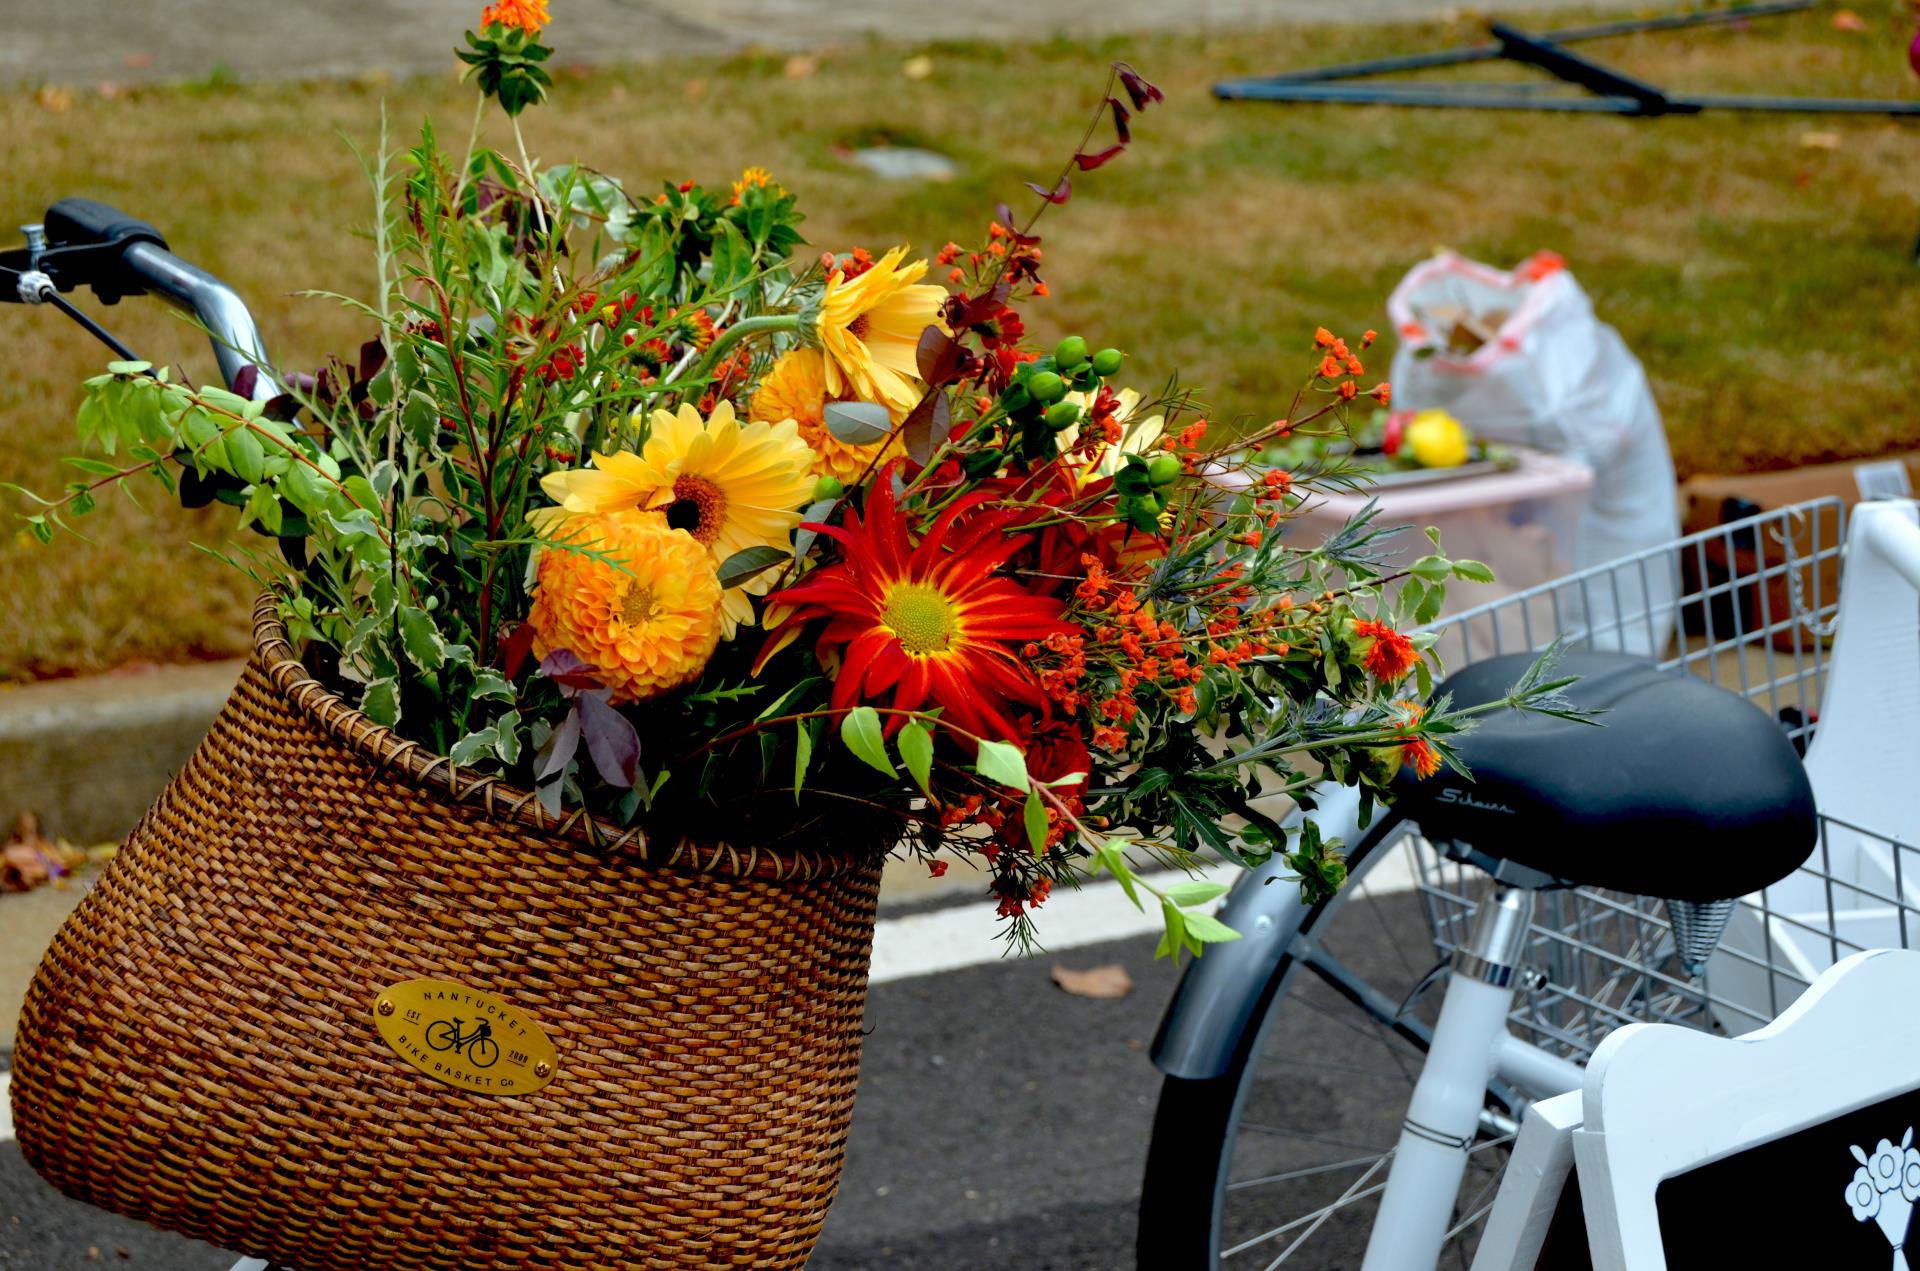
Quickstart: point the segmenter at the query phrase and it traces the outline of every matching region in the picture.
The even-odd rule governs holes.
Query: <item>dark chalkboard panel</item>
[[[1920,1193],[1920,1094],[1918,1088],[1661,1181],[1655,1195],[1667,1265],[1675,1271],[1713,1267],[1852,1268],[1875,1271],[1895,1265],[1892,1251],[1906,1241]]]

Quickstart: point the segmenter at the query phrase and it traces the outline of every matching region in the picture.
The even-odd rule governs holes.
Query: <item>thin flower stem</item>
[[[542,234],[547,234],[551,224],[544,196],[539,189],[536,173],[527,151],[517,115],[510,115],[509,120],[525,178],[529,186],[529,194],[538,218],[537,224]]]
[[[802,320],[798,314],[774,314],[745,318],[728,327],[715,338],[700,360],[682,382],[700,383],[710,378],[721,357],[736,344],[751,336],[779,332],[798,332]]]
[[[457,176],[453,204],[456,209],[461,207],[482,128],[484,113],[488,98],[483,94],[477,94],[465,154],[460,171]]]

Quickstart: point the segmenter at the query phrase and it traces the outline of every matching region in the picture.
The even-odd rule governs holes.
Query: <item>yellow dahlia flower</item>
[[[916,354],[919,338],[927,326],[936,323],[947,290],[935,285],[916,285],[928,267],[924,260],[899,268],[906,249],[898,246],[851,281],[839,269],[829,273],[814,335],[824,354],[827,391],[837,397],[846,394],[885,405],[904,414],[912,409],[921,395],[916,376]]]
[[[846,396],[829,398],[826,386],[825,359],[820,350],[795,348],[778,359],[762,380],[751,402],[750,419],[771,422],[791,419],[797,424],[799,437],[815,454],[814,474],[834,477],[851,485],[873,466],[904,453],[898,436],[868,445],[851,445],[836,438],[824,423],[824,408],[830,400],[847,400]],[[906,417],[903,410],[888,408],[895,427]]]
[[[671,528],[685,531],[709,551],[716,567],[738,552],[763,544],[790,553],[791,536],[814,485],[814,453],[800,438],[793,420],[739,424],[731,403],[722,401],[705,421],[693,406],[682,404],[677,412],[653,411],[649,435],[640,452],[595,453],[590,467],[547,475],[541,487],[567,517],[634,509],[662,512]],[[754,624],[751,596],[765,593],[782,572],[775,566],[724,592],[723,635],[731,640],[740,625]],[[554,518],[534,518],[542,533],[553,533]]]
[[[555,548],[541,553],[529,623],[535,632],[533,649],[540,656],[564,647],[593,667],[617,704],[641,701],[695,680],[706,665],[720,640],[722,593],[709,552],[684,531],[673,529],[658,514],[626,512],[567,521],[562,540],[600,555]]]

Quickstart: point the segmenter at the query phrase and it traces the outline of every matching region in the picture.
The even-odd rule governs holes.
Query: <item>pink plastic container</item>
[[[1370,496],[1380,503],[1376,527],[1410,526],[1386,545],[1393,564],[1403,566],[1432,550],[1422,530],[1430,526],[1440,529],[1443,551],[1452,558],[1481,560],[1492,568],[1498,581],[1492,585],[1451,583],[1444,613],[1458,612],[1560,576],[1573,570],[1577,527],[1594,479],[1591,469],[1576,461],[1531,450],[1515,450],[1519,465],[1508,471],[1435,471],[1397,478],[1369,492],[1334,492],[1314,499],[1288,524],[1287,535],[1302,545],[1322,540],[1363,510]]]

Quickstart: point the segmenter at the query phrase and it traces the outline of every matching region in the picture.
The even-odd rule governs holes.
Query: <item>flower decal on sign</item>
[[[1897,1147],[1887,1139],[1880,1140],[1871,1157],[1857,1144],[1849,1148],[1859,1165],[1846,1189],[1846,1201],[1856,1222],[1874,1221],[1893,1248],[1892,1271],[1910,1271],[1904,1255],[1904,1243],[1916,1200],[1920,1200],[1920,1150],[1913,1146],[1914,1129],[1909,1126]]]

